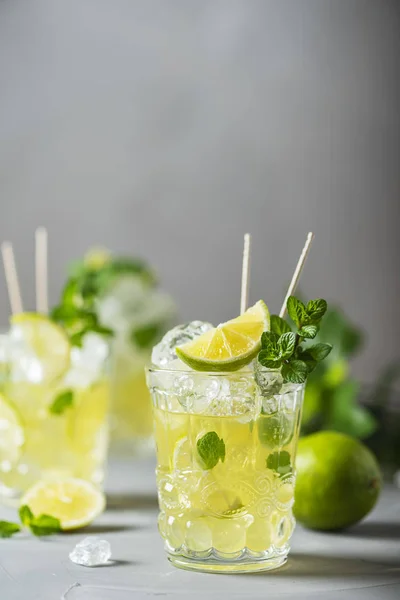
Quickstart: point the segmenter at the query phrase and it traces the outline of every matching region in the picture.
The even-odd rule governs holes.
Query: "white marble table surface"
[[[400,490],[390,486],[386,487],[375,510],[365,521],[345,533],[326,534],[307,531],[298,526],[294,535],[291,554],[287,564],[275,572],[246,575],[217,575],[188,572],[172,567],[166,559],[156,525],[157,508],[153,466],[151,461],[112,463],[107,485],[108,497],[108,509],[96,522],[84,532],[60,535],[45,539],[36,539],[27,535],[0,541],[0,600],[131,600],[155,598],[190,598],[201,600],[264,598],[270,600],[281,598],[339,600],[392,600],[400,598]],[[89,534],[100,535],[111,542],[114,561],[110,565],[97,568],[86,568],[71,563],[68,557],[69,552],[80,539]],[[0,508],[0,519],[13,518],[15,513],[11,509]]]

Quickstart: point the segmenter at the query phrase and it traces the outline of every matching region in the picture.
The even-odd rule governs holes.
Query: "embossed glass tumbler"
[[[267,397],[261,395],[251,370],[228,373],[213,373],[152,369],[147,370],[147,379],[153,402],[158,465],[156,470],[160,511],[158,523],[169,559],[175,566],[193,570],[222,573],[231,572],[249,572],[273,569],[285,564],[295,523],[292,511],[295,478],[294,463],[299,432],[304,385],[284,384],[278,392]]]

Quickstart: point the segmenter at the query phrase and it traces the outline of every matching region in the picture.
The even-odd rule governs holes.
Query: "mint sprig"
[[[224,441],[218,435],[215,431],[212,431],[205,434],[205,435],[198,439],[197,444],[198,461],[204,470],[209,470],[215,467],[221,459],[222,464],[225,459],[225,454],[226,450]]]
[[[17,523],[8,521],[0,521],[0,538],[9,538],[18,533],[24,528],[29,529],[33,535],[40,537],[54,534],[61,531],[61,525],[59,519],[47,514],[42,514],[36,517],[34,515],[28,505],[22,505],[19,510],[19,516],[21,521],[21,525]]]
[[[21,528],[19,524],[3,520],[0,520],[0,538],[9,538],[20,531],[21,531]]]
[[[305,340],[314,339],[319,330],[319,325],[327,309],[327,304],[325,300],[321,299],[310,300],[306,305],[294,296],[289,296],[287,303],[287,311],[297,330],[295,334],[287,322],[277,315],[271,315],[271,331],[263,333],[261,340],[261,350],[258,355],[258,361],[264,367],[274,369],[281,369],[284,382],[301,383],[305,382],[309,373],[313,371],[317,364],[326,358],[332,349],[332,345],[320,343],[307,347],[302,346]]]
[[[61,531],[61,525],[59,519],[47,514],[41,514],[35,517],[28,505],[22,505],[19,510],[19,515],[22,525],[30,529],[31,532],[36,536],[44,536],[53,534]]]

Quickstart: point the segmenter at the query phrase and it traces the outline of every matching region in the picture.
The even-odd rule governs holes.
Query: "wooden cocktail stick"
[[[290,296],[294,294],[296,288],[302,271],[312,243],[314,236],[313,232],[309,232],[307,237],[306,242],[302,251],[295,270],[290,284],[284,301],[281,309],[279,315],[283,319],[286,313],[286,309],[287,301]]]

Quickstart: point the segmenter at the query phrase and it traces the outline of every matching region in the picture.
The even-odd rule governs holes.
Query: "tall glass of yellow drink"
[[[260,394],[252,370],[225,373],[182,371],[149,369],[148,379],[154,406],[155,435],[157,450],[157,481],[160,507],[159,526],[170,561],[177,566],[204,571],[229,572],[266,570],[276,568],[286,561],[295,522],[292,512],[295,477],[294,463],[299,432],[304,385],[288,384],[278,393],[266,399]]]
[[[56,479],[77,478],[102,486],[108,439],[108,423],[109,385],[106,367],[109,351],[108,344],[101,335],[89,331],[83,336],[79,346],[72,345],[69,337],[63,327],[45,316],[34,313],[21,313],[13,317],[10,332],[1,337],[0,368],[0,502],[9,503],[17,502],[26,490],[39,481]]]

